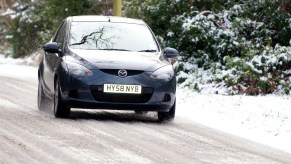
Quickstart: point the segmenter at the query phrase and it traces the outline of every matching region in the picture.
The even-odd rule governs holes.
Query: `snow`
[[[273,147],[286,152],[291,153],[291,144],[290,140],[291,136],[291,103],[290,96],[267,95],[265,96],[250,96],[240,95],[230,96],[214,94],[207,94],[210,93],[215,93],[215,91],[197,93],[191,90],[180,87],[177,90],[177,109],[176,114],[177,118],[185,120],[189,123],[197,123],[228,133],[241,137],[269,146]],[[25,78],[32,78],[37,79],[37,67],[33,66],[27,66],[27,59],[18,59],[6,58],[2,55],[0,55],[0,77],[3,76]],[[8,105],[14,105],[5,101],[4,103]],[[174,123],[179,123],[178,120]]]
[[[227,96],[211,94],[201,94],[195,93],[189,90],[182,89],[178,89],[177,94],[178,101],[177,102],[177,116],[181,117],[194,122],[216,129],[260,143],[269,146],[291,153],[291,142],[289,141],[291,136],[291,102],[289,96],[278,96],[274,95],[262,96],[247,96],[241,95],[231,96]]]
[[[9,8],[5,11],[5,12],[1,14],[3,16],[16,14],[17,13],[13,10]]]
[[[0,54],[0,76],[26,78],[37,78],[37,71],[36,67],[32,66],[28,66],[28,64],[32,64],[32,59],[30,58],[25,59],[27,60],[21,59],[14,59],[9,57],[7,58]]]
[[[13,37],[13,35],[7,35],[6,34],[5,39],[12,39]]]
[[[0,16],[10,16],[11,19],[15,19],[17,15],[17,13],[13,10],[9,8],[5,11],[6,12],[0,13]]]
[[[0,96],[0,100],[1,104],[0,102],[0,107],[7,108],[18,108],[19,106],[5,99],[2,99]]]
[[[171,31],[169,31],[167,34],[168,37],[171,37],[175,34]]]

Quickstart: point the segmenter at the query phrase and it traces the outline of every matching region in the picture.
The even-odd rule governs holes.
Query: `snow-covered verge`
[[[35,66],[37,62],[37,57],[28,57],[24,59],[14,59],[10,57],[7,57],[7,58],[3,55],[0,54],[0,76],[9,76],[23,78],[37,78],[37,69]]]
[[[178,88],[177,93],[177,116],[179,119],[183,119],[190,123],[197,123],[235,135],[266,145],[291,153],[291,144],[290,140],[291,136],[291,103],[290,96],[266,95],[268,96],[245,96],[243,95],[229,96],[214,94],[199,93],[186,89]],[[27,60],[31,59],[16,59],[6,58],[2,55],[0,55],[0,76],[6,76],[24,78],[37,78],[37,68],[34,66],[27,66]]]
[[[200,124],[245,138],[266,145],[291,153],[291,144],[290,140],[291,136],[291,101],[290,96],[266,95],[268,96],[246,96],[242,95],[228,96],[212,94],[201,94],[185,89],[177,89],[177,116],[187,119]]]

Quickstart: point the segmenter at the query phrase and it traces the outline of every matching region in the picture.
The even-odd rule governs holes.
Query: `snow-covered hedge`
[[[212,6],[207,7],[210,10],[203,10],[207,4],[205,0],[205,5],[197,6],[196,1],[177,1],[172,0],[170,4],[163,0],[136,1],[127,2],[127,16],[131,16],[143,19],[151,26],[156,34],[164,38],[164,45],[171,46],[178,49],[181,55],[179,63],[175,65],[177,69],[178,79],[181,87],[190,87],[200,92],[217,92],[223,94],[259,94],[278,93],[289,94],[291,88],[289,75],[291,70],[291,65],[290,61],[291,53],[290,47],[291,37],[291,22],[290,15],[278,7],[282,1],[265,2],[239,1],[238,2],[230,1]]]
[[[180,62],[175,66],[178,70],[178,82],[181,83],[180,87],[189,87],[200,92],[226,94],[250,94],[252,95],[274,93],[281,94],[291,94],[291,46],[280,46],[278,45],[274,48],[267,46],[263,52],[256,51],[252,51],[247,54],[247,57],[243,58],[227,56],[224,57],[224,66],[219,62],[213,62],[211,68],[204,70],[203,68],[199,68],[197,64],[189,62]]]

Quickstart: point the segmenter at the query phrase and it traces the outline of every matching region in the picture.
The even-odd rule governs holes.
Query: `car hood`
[[[161,67],[169,64],[170,63],[160,56],[160,53],[151,53],[139,52],[119,51],[115,51],[93,50],[87,50],[73,49],[71,50],[72,54],[73,59],[74,58],[82,61],[82,64],[90,69],[103,69],[120,69],[137,70],[150,71],[154,71]]]

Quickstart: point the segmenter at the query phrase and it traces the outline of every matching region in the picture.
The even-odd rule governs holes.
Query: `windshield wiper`
[[[157,50],[153,50],[147,49],[149,50],[141,50],[137,52],[157,52]]]
[[[131,50],[123,49],[99,49],[97,50],[102,50],[115,51],[129,51]]]

